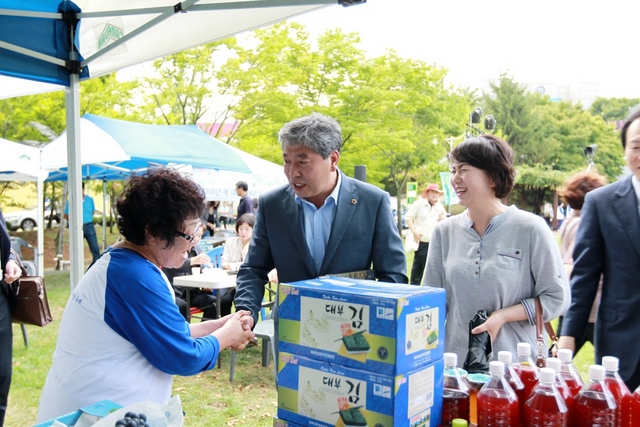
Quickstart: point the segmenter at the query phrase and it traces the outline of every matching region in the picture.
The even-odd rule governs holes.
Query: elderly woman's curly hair
[[[131,177],[117,201],[118,221],[119,232],[129,241],[137,245],[144,245],[146,241],[146,233],[159,239],[166,241],[166,248],[173,246],[177,235],[175,231],[184,231],[184,221],[201,217],[204,210],[205,195],[203,189],[189,178],[183,176],[174,170],[166,167],[159,167],[151,169],[143,175]]]

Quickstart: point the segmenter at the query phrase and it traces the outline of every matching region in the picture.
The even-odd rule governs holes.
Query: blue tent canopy
[[[150,125],[86,114],[80,121],[82,163],[81,174],[83,179],[126,179],[133,171],[143,171],[154,165],[185,165],[231,172],[251,173],[250,168],[240,156],[226,144],[210,136],[194,125]],[[65,133],[42,150],[42,167],[50,171],[48,181],[67,180],[67,158],[66,154],[67,138]]]

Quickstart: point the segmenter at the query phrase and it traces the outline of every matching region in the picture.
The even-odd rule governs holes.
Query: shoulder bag
[[[42,327],[52,322],[52,318],[46,293],[44,280],[42,276],[29,276],[18,257],[17,258],[22,271],[22,276],[10,285],[10,291],[13,297],[12,322],[33,325]]]
[[[536,340],[538,349],[536,359],[536,365],[541,368],[546,366],[546,359],[549,352],[547,348],[547,343],[544,336],[544,330],[545,328],[552,342],[552,352],[557,343],[557,337],[553,328],[550,322],[543,322],[543,313],[540,299],[536,297],[535,299],[536,311]]]

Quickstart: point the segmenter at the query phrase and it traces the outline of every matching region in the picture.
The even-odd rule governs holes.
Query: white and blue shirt
[[[219,341],[213,335],[195,339],[191,337],[189,325],[181,315],[175,302],[173,292],[167,278],[157,266],[133,251],[119,248],[105,252],[80,281],[68,301],[62,318],[52,366],[46,380],[40,403],[38,418],[41,422],[108,398],[124,406],[141,401],[164,403],[171,397],[172,375],[192,375],[214,367],[220,350]]]

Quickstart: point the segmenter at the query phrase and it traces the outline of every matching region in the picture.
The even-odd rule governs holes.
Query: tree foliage
[[[607,122],[624,120],[628,114],[630,109],[636,105],[640,104],[640,98],[609,98],[597,97],[591,105],[589,110],[591,114],[598,116]]]

